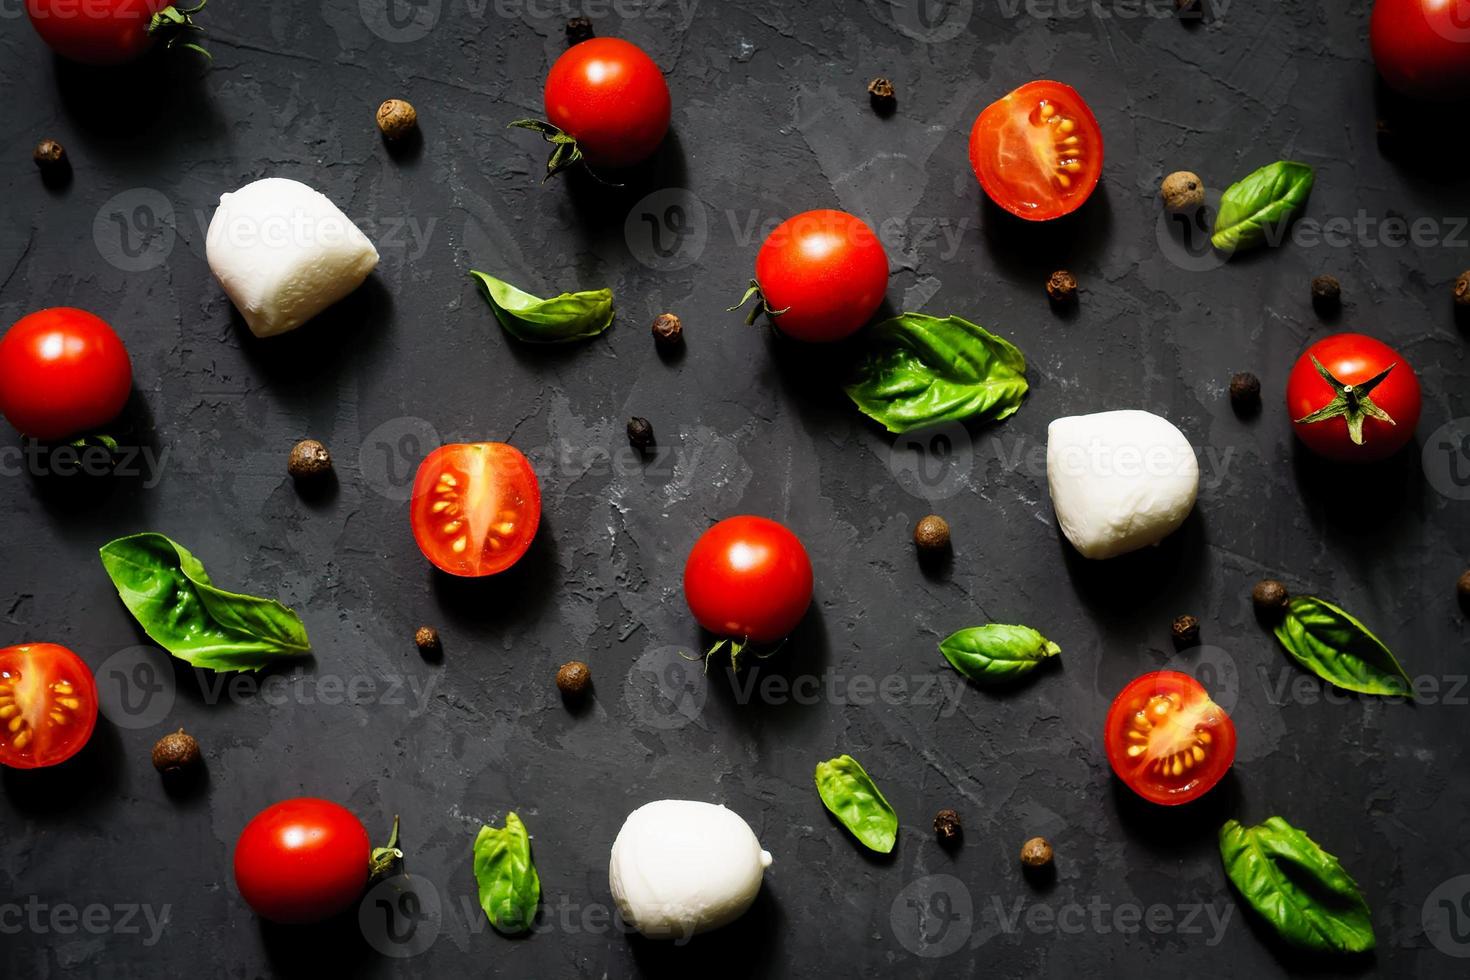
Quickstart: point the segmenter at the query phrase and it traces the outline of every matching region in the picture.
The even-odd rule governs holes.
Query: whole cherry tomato
[[[1236,732],[1232,721],[1192,676],[1174,671],[1160,671],[1140,676],[1123,688],[1108,710],[1104,732],[1106,753],[1113,771],[1131,790],[1150,802],[1166,805],[1184,804],[1199,798],[1215,786],[1233,764],[1236,748]]]
[[[253,910],[264,919],[283,924],[302,924],[327,920],[360,899],[369,877],[371,852],[369,835],[357,817],[340,805],[323,799],[299,798],[279,802],[261,811],[244,827],[234,850],[234,874],[240,893]]]
[[[1412,441],[1422,408],[1421,388],[1414,371],[1405,358],[1385,343],[1361,334],[1345,333],[1327,337],[1309,347],[1294,365],[1287,384],[1286,403],[1297,436],[1310,449],[1326,458],[1347,462],[1372,462],[1388,458]]]
[[[174,6],[167,0],[26,0],[26,7],[31,23],[45,43],[64,58],[87,64],[103,66],[120,64],[136,60],[162,38],[169,47],[200,29],[192,22],[192,16],[204,7],[203,1],[194,7]],[[199,47],[186,41],[186,46]]]
[[[1371,16],[1370,39],[1375,64],[1386,83],[1397,91],[1412,97],[1438,101],[1470,98],[1470,6],[1462,0],[1375,0]]]
[[[1088,199],[1101,177],[1103,161],[1102,131],[1088,105],[1074,89],[1062,83],[1044,80],[1026,83],[985,108],[976,119],[970,135],[969,152],[973,170],[987,195],[1001,208],[1024,219],[1035,221],[1048,220],[1073,212]]]
[[[43,440],[56,440],[92,432],[116,418],[127,402],[132,380],[131,363],[122,341],[107,323],[95,315],[79,309],[60,307],[34,312],[15,323],[0,341],[0,412],[22,433]]]
[[[813,210],[791,217],[771,231],[757,255],[753,288],[758,291],[778,331],[800,341],[823,342],[841,340],[863,327],[881,304],[887,287],[889,264],[883,246],[871,227],[855,216],[839,210]]]
[[[82,749],[94,732],[99,705],[93,673],[83,660],[68,648],[52,643],[31,643],[0,649],[0,765],[26,769],[55,765],[70,758]]]
[[[795,534],[774,520],[753,516],[735,516],[718,522],[699,538],[689,554],[684,571],[684,593],[691,612],[702,627],[719,636],[770,644],[784,638],[795,629],[810,605],[813,592],[813,572],[807,552]]]

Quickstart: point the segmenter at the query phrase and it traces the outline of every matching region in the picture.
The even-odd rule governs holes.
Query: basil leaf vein
[[[147,532],[116,539],[100,548],[100,558],[122,601],[150,638],[174,656],[196,667],[227,671],[255,671],[272,664],[277,658],[307,655],[311,649],[304,626],[295,612],[275,600],[227,592],[214,586],[203,565],[191,552],[162,534]]]
[[[1314,170],[1308,165],[1290,161],[1278,161],[1255,171],[1229,187],[1222,196],[1211,240],[1215,248],[1227,252],[1251,248],[1272,240],[1274,244],[1279,234],[1304,206],[1314,182]]]
[[[477,881],[479,903],[492,926],[503,934],[514,935],[528,931],[532,926],[540,898],[539,878],[531,858],[529,836],[524,824],[515,812],[506,815],[505,828],[482,826],[473,845],[473,869]]]
[[[1413,688],[1410,679],[1389,649],[1358,620],[1337,606],[1313,596],[1295,596],[1290,600],[1285,614],[1274,630],[1276,637],[1286,651],[1299,665],[1332,684],[1346,690],[1372,695],[1399,696],[1410,694]]]
[[[1228,877],[1241,896],[1287,943],[1303,949],[1322,952],[1359,953],[1374,949],[1375,941],[1369,909],[1357,885],[1338,860],[1281,817],[1275,816],[1250,829],[1233,820],[1227,821],[1219,835],[1222,860]]]
[[[1017,411],[1028,388],[1025,357],[1012,343],[958,316],[940,318],[918,313],[905,313],[874,326],[869,333],[870,351],[845,391],[860,410],[896,434],[945,421],[954,421],[977,416],[998,422]]]
[[[939,644],[940,651],[951,665],[967,678],[980,683],[1002,683],[1026,676],[1044,661],[1061,653],[1060,647],[1044,637],[1036,630],[1026,626],[999,624],[989,624],[962,629],[952,634]]]
[[[817,790],[825,806],[857,839],[871,850],[882,853],[890,853],[895,845],[898,826],[898,816],[860,764],[849,755],[845,754],[816,765],[815,778]]]
[[[519,340],[532,343],[559,343],[588,338],[600,334],[610,326],[613,318],[613,296],[610,289],[564,293],[550,299],[536,297],[508,283],[482,272],[471,270],[471,274],[481,285],[494,313],[504,329]]]

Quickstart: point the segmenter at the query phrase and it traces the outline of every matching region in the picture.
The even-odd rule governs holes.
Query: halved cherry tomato
[[[83,660],[68,648],[52,643],[36,643],[0,648],[0,764],[23,769],[53,766],[75,755],[88,742],[94,730],[98,713],[98,699],[93,673]]]
[[[1088,105],[1073,88],[1057,81],[1030,81],[982,110],[971,129],[969,153],[972,166],[984,190],[999,207],[1027,220],[1042,221],[1068,214],[1082,205],[1092,193],[1103,171],[1103,142],[1100,128]]]
[[[512,566],[528,550],[540,522],[541,502],[539,483],[528,459],[516,448],[502,443],[449,444],[436,449],[419,465],[411,499],[411,524],[415,540],[426,558],[443,571],[459,576],[476,577],[498,573]]]
[[[856,216],[839,210],[821,209],[800,213],[777,226],[765,240],[756,258],[755,281],[777,328],[782,333],[800,341],[823,342],[843,339],[865,325],[883,301],[888,282],[889,265],[885,250],[873,229]]]
[[[236,844],[233,863],[237,887],[247,903],[261,917],[281,924],[302,924],[322,921],[346,909],[361,897],[370,874],[371,848],[368,833],[356,816],[335,802],[310,797],[281,801],[259,812],[244,828]]]
[[[1126,686],[1110,706],[1105,725],[1105,747],[1113,771],[1133,792],[1155,804],[1174,805],[1192,802],[1214,787],[1233,764],[1236,748],[1235,727],[1225,711],[1211,701],[1203,687],[1190,675],[1172,671],[1159,671],[1140,676]]]
[[[684,591],[689,608],[701,626],[719,636],[770,644],[784,638],[796,628],[810,605],[813,593],[813,572],[807,552],[795,534],[776,521],[757,516],[736,516],[720,521],[702,535],[691,550],[684,570]]]
[[[1300,356],[1289,375],[1286,400],[1297,438],[1319,455],[1342,462],[1373,462],[1390,457],[1413,440],[1422,409],[1421,387],[1412,367],[1400,353],[1375,338],[1360,334],[1342,332],[1317,341]]]

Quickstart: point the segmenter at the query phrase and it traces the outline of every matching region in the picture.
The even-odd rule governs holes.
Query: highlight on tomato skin
[[[443,572],[462,577],[482,577],[502,572],[514,565],[528,550],[539,526],[541,511],[540,485],[528,459],[519,450],[507,444],[486,442],[442,445],[427,456],[416,473],[410,504],[410,524],[416,543],[426,558]]]
[[[1089,106],[1078,92],[1062,82],[1039,80],[1024,84],[986,107],[977,117],[970,134],[969,153],[972,167],[984,191],[999,207],[1027,221],[1046,221],[1074,212],[1090,197],[1101,176],[1104,156],[1102,132]]]
[[[1106,753],[1114,773],[1136,794],[1153,803],[1172,806],[1192,802],[1211,790],[1232,766],[1236,749],[1236,729],[1226,712],[1212,701],[1202,685],[1191,676],[1176,671],[1159,671],[1142,675],[1126,685],[1109,708],[1104,730]]]
[[[66,647],[52,643],[28,643],[0,649],[0,764],[21,770],[54,766],[76,755],[87,744],[95,729],[99,705],[93,672],[78,655]]]

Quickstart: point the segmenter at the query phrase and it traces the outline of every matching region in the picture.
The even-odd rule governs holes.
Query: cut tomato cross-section
[[[36,643],[0,648],[0,764],[16,768],[34,768],[55,765],[75,755],[89,740],[95,727],[99,707],[93,674],[84,661],[68,648],[53,643]]]
[[[1221,779],[1233,762],[1236,744],[1235,728],[1225,711],[1213,702],[1197,680],[1180,672],[1160,671],[1141,676],[1126,686],[1114,701],[1108,713],[1105,731],[1106,752],[1113,770],[1133,791],[1151,802],[1169,805],[1189,802],[1203,795]]]
[[[972,166],[985,192],[1003,209],[1028,220],[1048,220],[1074,211],[1090,196],[1102,173],[1103,143],[1099,125],[1085,101],[1069,86],[1055,81],[1034,81],[1020,87],[983,109],[972,127],[969,150]]]
[[[541,510],[539,483],[529,461],[518,449],[502,443],[449,444],[436,449],[420,465],[415,480],[411,505],[411,524],[416,543],[433,565],[453,575],[473,577],[495,574],[512,566],[527,550],[538,528]]]

